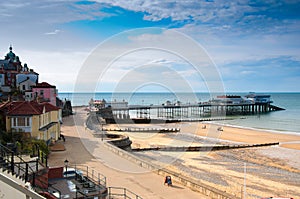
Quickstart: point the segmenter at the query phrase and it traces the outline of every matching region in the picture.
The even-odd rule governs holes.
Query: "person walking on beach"
[[[166,176],[165,178],[164,185],[167,184],[168,186],[172,186],[172,181],[171,176]]]

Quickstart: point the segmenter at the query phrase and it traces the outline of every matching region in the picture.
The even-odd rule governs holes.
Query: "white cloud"
[[[0,2],[0,24],[4,27],[0,43],[8,45],[12,43],[23,47],[17,49],[23,52],[19,54],[22,61],[26,59],[30,61],[30,65],[37,67],[36,71],[40,73],[42,78],[48,81],[57,83],[58,87],[65,88],[74,82],[83,59],[86,55],[83,49],[92,48],[95,44],[77,32],[73,33],[62,25],[70,22],[86,20],[95,21],[118,14],[118,8],[115,12],[113,6],[121,7],[126,10],[142,13],[144,20],[153,21],[158,21],[162,19],[170,19],[170,23],[166,22],[164,26],[179,27],[177,30],[190,36],[203,46],[210,56],[220,67],[224,76],[233,74],[237,67],[230,67],[230,64],[245,61],[251,62],[272,57],[289,56],[296,60],[300,60],[299,49],[299,14],[294,17],[287,9],[286,5],[290,3],[298,3],[293,1],[280,3],[274,1],[260,2],[256,5],[247,0],[231,1],[216,0],[213,2],[193,0],[184,1],[178,0],[151,0],[147,1],[141,0],[99,0],[97,4],[92,1],[78,4],[76,0],[53,0],[35,1],[11,0]],[[188,57],[189,61],[197,60],[197,64],[207,75],[208,57],[202,57],[205,53],[196,53],[194,44],[188,50],[178,36],[171,31],[166,30],[160,33],[149,33],[139,34],[128,37],[128,45],[151,47],[153,43],[162,43],[161,47],[167,46],[187,51],[175,55],[170,52],[166,53],[157,49],[157,53],[136,52],[125,56],[114,63],[110,75],[102,79],[106,85],[116,82],[134,68],[148,64],[159,64],[172,67],[184,78],[193,76],[193,70],[187,67],[184,58]],[[121,41],[117,46],[109,46],[99,65],[109,59],[114,51],[126,47]],[[239,69],[240,74],[251,74],[253,70],[247,69]],[[102,11],[103,7],[113,9],[113,14]],[[107,26],[101,27],[101,31],[110,33],[109,29],[104,31]],[[92,27],[93,31],[97,32],[99,27]],[[0,46],[7,52],[6,46]],[[31,49],[27,53],[22,49]],[[153,70],[148,75],[155,75]],[[147,78],[140,73],[140,78]],[[119,25],[123,25],[121,20]],[[55,75],[58,70],[59,74]]]
[[[258,73],[256,71],[244,70],[246,71],[241,71],[241,74],[244,75],[252,75]]]
[[[62,31],[57,29],[51,32],[47,32],[43,34],[47,35],[55,35],[59,33],[64,32]]]
[[[76,83],[78,90],[82,91],[89,88],[93,90],[96,83],[100,87],[108,84],[117,86],[127,92],[131,88],[135,88],[148,83],[163,85],[167,87],[174,87],[173,90],[187,91],[183,89],[188,85],[191,85],[191,78],[195,81],[203,82],[204,81],[211,82],[219,80],[219,73],[209,58],[200,46],[192,40],[178,32],[169,30],[164,30],[159,33],[150,29],[139,30],[126,32],[122,35],[118,35],[119,38],[112,38],[111,42],[101,44],[91,55],[87,62],[82,66],[80,74],[80,81]],[[114,42],[120,40],[121,37],[123,42],[119,43]],[[130,40],[124,42],[126,37]]]

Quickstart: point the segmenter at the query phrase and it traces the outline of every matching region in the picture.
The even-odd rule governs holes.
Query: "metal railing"
[[[92,198],[96,197],[102,199],[107,198],[108,192],[107,188],[106,187],[106,177],[102,174],[98,173],[94,170],[84,165],[77,165],[73,164],[75,165],[68,165],[68,168],[74,168],[75,170],[75,176],[73,174],[69,177],[71,178],[75,177],[76,181],[75,185],[76,193],[76,198]]]
[[[129,190],[125,188],[119,187],[108,187],[109,192],[108,195],[109,199],[122,199],[120,198],[125,199],[142,199],[142,197],[141,197]]]
[[[46,183],[40,179],[43,175],[44,174],[43,170],[39,170],[39,164],[40,156],[37,157],[35,161],[26,161],[19,155],[15,154],[15,152],[8,148],[0,144],[0,156],[1,160],[0,167],[1,168],[21,178],[26,182],[31,182],[31,184],[35,191],[46,192],[47,192],[52,195],[48,190],[52,187],[48,187],[48,183]],[[53,188],[53,190],[54,190],[60,194],[60,191]],[[45,160],[44,156],[42,159]],[[45,163],[46,163],[47,166],[47,160]],[[31,168],[34,167],[35,169]]]
[[[71,167],[74,166],[75,170],[80,170],[78,171],[84,172],[82,174],[87,177],[89,178],[89,180],[93,181],[95,183],[104,187],[106,187],[106,176],[102,175],[104,174],[98,173],[94,170],[90,168],[87,166],[82,165],[78,165],[74,164],[76,165],[70,165]]]

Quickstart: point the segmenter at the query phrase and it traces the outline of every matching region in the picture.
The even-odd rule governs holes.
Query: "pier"
[[[283,108],[273,105],[269,95],[250,93],[244,97],[237,95],[221,95],[206,102],[192,103],[188,103],[184,104],[178,101],[173,104],[169,101],[160,105],[130,105],[124,100],[120,102],[116,101],[111,102],[107,102],[104,100],[96,100],[93,105],[98,109],[98,113],[103,118],[113,120],[130,120],[134,119],[147,120],[173,120],[183,121],[188,119],[201,120],[206,118],[215,119],[215,118],[224,119],[226,115],[248,115],[261,114],[275,111],[284,110]],[[134,117],[130,116],[134,115]]]
[[[251,115],[267,113],[273,111],[285,110],[284,109],[269,103],[242,103],[238,104],[210,103],[200,103],[198,104],[169,105],[129,105],[126,107],[115,107],[99,108],[98,114],[100,114],[103,118],[126,119],[130,119],[130,112],[135,113],[137,119],[143,119],[149,119],[148,120],[156,118],[160,119],[173,120],[179,119],[182,120],[189,118],[195,118],[224,117],[227,115]]]

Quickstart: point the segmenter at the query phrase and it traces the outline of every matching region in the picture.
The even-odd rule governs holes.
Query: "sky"
[[[222,88],[227,92],[300,92],[300,1],[292,0],[281,1],[277,0],[256,1],[252,0],[239,0],[235,1],[209,0],[204,1],[196,0],[103,0],[87,1],[65,0],[9,0],[0,2],[0,57],[4,58],[10,45],[21,61],[40,74],[39,80],[55,85],[60,92],[89,91],[107,92],[122,91],[178,91],[183,92],[189,89],[198,92],[204,92]]]

